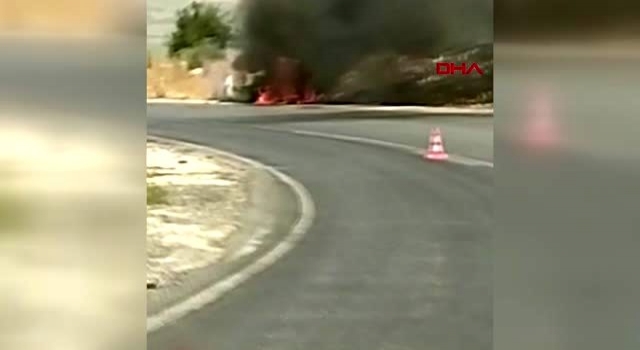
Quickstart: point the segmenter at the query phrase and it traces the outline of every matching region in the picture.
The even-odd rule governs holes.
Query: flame
[[[301,70],[299,62],[282,57],[276,60],[273,71],[273,75],[269,83],[260,90],[258,98],[256,102],[257,105],[295,104],[303,104],[314,103],[318,101],[318,97],[314,89],[308,85],[303,89],[301,89]]]

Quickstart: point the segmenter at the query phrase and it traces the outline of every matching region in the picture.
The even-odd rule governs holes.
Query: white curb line
[[[295,247],[305,235],[311,226],[315,216],[315,206],[306,188],[295,180],[274,168],[245,157],[212,148],[175,140],[152,136],[148,136],[148,139],[185,146],[235,159],[257,168],[261,168],[269,172],[292,189],[296,194],[300,211],[300,215],[287,237],[265,255],[242,270],[210,286],[204,290],[190,297],[184,301],[170,307],[154,315],[147,317],[147,333],[151,333],[185,316],[191,312],[199,309],[217,300],[223,295],[239,286],[253,276],[265,270]]]
[[[493,115],[494,111],[493,108],[485,108],[477,107],[479,108],[467,107],[444,107],[422,106],[383,106],[361,105],[327,105],[326,108],[332,108],[349,110],[370,111],[408,112],[431,114],[452,114],[475,115]]]
[[[158,104],[186,105],[228,105],[239,104],[241,103],[223,101],[215,100],[188,99],[170,99],[147,99],[147,104],[151,105]]]
[[[345,105],[334,105],[312,104],[310,105],[287,105],[265,106],[263,108],[275,107],[306,110],[311,106],[315,107],[314,111],[320,110],[351,111],[371,111],[408,112],[432,114],[484,115],[488,116],[494,114],[494,109],[480,107],[476,108],[470,107],[440,107],[418,106],[381,106],[349,104]],[[214,100],[178,99],[147,99],[147,104],[195,105],[235,105],[254,106],[253,104],[230,102],[226,102]]]

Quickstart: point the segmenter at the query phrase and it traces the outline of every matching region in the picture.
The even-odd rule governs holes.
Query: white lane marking
[[[251,159],[227,152],[199,145],[152,136],[148,136],[148,139],[172,143],[226,156],[243,162],[251,166],[264,169],[292,188],[298,200],[300,215],[287,237],[282,240],[276,247],[244,269],[210,286],[204,290],[175,305],[169,307],[156,314],[147,317],[147,334],[151,333],[166,325],[174,322],[190,313],[199,309],[217,300],[225,294],[272,265],[296,246],[305,235],[312,224],[315,216],[315,206],[306,188],[294,179],[271,167]]]
[[[262,126],[255,126],[255,128],[271,131],[280,132],[286,132],[299,135],[316,137],[360,143],[375,145],[396,149],[418,155],[422,155],[424,150],[416,147],[398,143],[374,139],[362,137],[339,134],[312,131],[292,129],[286,129]],[[459,155],[449,154],[449,158],[448,162],[467,166],[494,167],[493,162],[486,161],[463,156]]]

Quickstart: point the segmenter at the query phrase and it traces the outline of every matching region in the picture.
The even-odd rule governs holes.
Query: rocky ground
[[[241,228],[241,218],[248,206],[249,200],[250,169],[246,165],[225,157],[199,153],[187,148],[155,142],[147,142],[147,176],[148,198],[147,233],[147,286],[152,289],[180,282],[180,277],[189,271],[216,263],[224,256],[229,238]]]

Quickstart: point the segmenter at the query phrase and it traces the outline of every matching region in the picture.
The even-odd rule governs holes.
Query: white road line
[[[217,300],[225,294],[272,265],[296,246],[304,236],[312,225],[315,215],[315,206],[308,192],[304,186],[290,177],[272,167],[263,164],[251,159],[227,152],[199,145],[152,136],[148,136],[148,139],[190,147],[206,152],[217,154],[232,158],[258,168],[264,169],[289,186],[296,194],[300,211],[300,215],[287,237],[265,255],[242,270],[213,285],[181,302],[147,318],[147,334],[151,333],[168,324],[172,323],[188,314],[205,306]]]
[[[362,137],[339,134],[312,131],[292,129],[286,129],[262,126],[255,126],[255,128],[271,131],[280,132],[286,132],[301,135],[323,138],[374,145],[396,149],[418,155],[422,155],[424,150],[416,147],[398,143],[374,139]],[[448,162],[467,166],[494,167],[494,163],[459,155],[449,154],[449,158]]]

